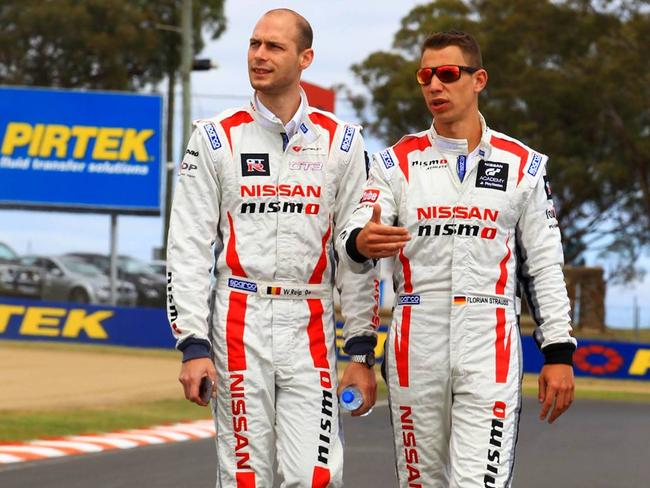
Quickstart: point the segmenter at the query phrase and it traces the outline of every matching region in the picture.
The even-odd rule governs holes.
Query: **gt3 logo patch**
[[[248,153],[246,154],[241,154],[241,158],[242,176],[246,177],[249,176],[270,176],[269,157],[268,153]]]
[[[475,187],[479,187],[503,191],[505,192],[507,187],[508,173],[509,167],[506,163],[479,160]]]

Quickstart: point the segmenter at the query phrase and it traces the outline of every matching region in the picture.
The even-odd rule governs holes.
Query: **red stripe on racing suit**
[[[528,151],[524,148],[518,144],[512,141],[495,137],[496,136],[492,136],[490,142],[493,146],[497,148],[511,153],[517,156],[520,160],[520,164],[518,173],[517,186],[518,186],[523,177],[523,173],[528,157]]]
[[[331,149],[332,141],[333,143],[335,133],[337,129],[337,123],[333,120],[325,115],[317,112],[309,113],[309,117],[312,122],[322,127],[328,131],[329,135],[329,144],[328,148]]]
[[[308,333],[312,360],[315,368],[329,368],[329,362],[327,356],[327,349],[323,327],[323,305],[321,299],[308,299],[307,302],[310,312],[310,318],[308,328]],[[327,243],[331,234],[331,223],[322,239],[322,251],[314,270],[309,280],[309,284],[320,284],[327,265]]]
[[[495,351],[495,377],[496,383],[505,383],[508,375],[510,361],[511,339],[511,328],[506,339],[505,335],[506,321],[506,309],[503,307],[496,307],[496,328]],[[504,294],[508,276],[507,263],[511,256],[511,250],[508,245],[509,235],[506,241],[507,252],[500,264],[500,276],[495,287],[495,292],[498,296]]]
[[[245,123],[249,123],[253,122],[253,118],[248,112],[244,111],[240,111],[227,118],[222,121],[221,124],[224,131],[228,140],[229,146],[232,150],[231,134],[230,133],[232,128]]]
[[[406,137],[401,140],[394,146],[393,150],[399,162],[400,167],[408,183],[409,175],[408,154],[416,150],[421,151],[431,146],[431,142],[428,135],[417,137],[414,136]]]
[[[228,359],[228,371],[246,370],[246,364],[245,349],[243,341],[245,322],[247,294],[235,291],[231,291],[229,297],[229,301],[226,324],[226,336]],[[226,262],[234,276],[246,277],[247,276],[240,262],[236,247],[236,236],[233,222],[231,214],[228,211],[227,215],[230,228],[230,234],[227,246],[226,257]]]
[[[329,469],[317,466],[314,468],[312,480],[312,488],[327,488],[330,481],[330,473]]]
[[[411,312],[411,305],[402,305],[402,317],[400,326],[399,341],[397,333],[395,336],[394,345],[395,349],[396,365],[400,387],[409,387],[409,354],[408,356]],[[407,257],[404,255],[403,250],[400,250],[399,257],[403,269],[404,281],[404,289],[405,293],[412,293],[413,289],[411,279],[411,274],[410,263]]]
[[[236,475],[237,488],[255,488],[256,484],[255,473],[253,472],[237,472]]]

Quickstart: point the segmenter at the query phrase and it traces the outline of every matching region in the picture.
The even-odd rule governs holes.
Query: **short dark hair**
[[[441,49],[450,46],[458,46],[472,67],[483,67],[481,52],[479,45],[475,38],[466,32],[454,30],[449,31],[437,32],[426,38],[422,45],[421,56],[428,49]]]
[[[265,15],[279,13],[288,13],[293,15],[295,19],[298,32],[298,38],[296,39],[298,51],[301,52],[312,47],[313,39],[313,31],[309,22],[301,15],[291,9],[283,8],[269,10]]]

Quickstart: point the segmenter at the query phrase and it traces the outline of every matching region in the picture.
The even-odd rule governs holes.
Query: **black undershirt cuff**
[[[572,361],[573,353],[576,348],[574,344],[570,343],[558,343],[554,344],[551,344],[543,348],[542,351],[545,360],[543,364],[560,364],[573,365],[573,359]]]
[[[356,245],[356,239],[362,228],[355,228],[350,232],[346,242],[346,251],[352,260],[358,263],[365,263],[368,259],[367,257],[360,253]]]
[[[366,336],[365,335],[351,338],[347,341],[343,348],[345,353],[349,355],[361,355],[366,354],[373,350],[376,346],[377,340],[375,336]]]
[[[183,353],[182,362],[205,357],[211,357],[211,344],[207,340],[190,337],[179,344],[177,348]]]

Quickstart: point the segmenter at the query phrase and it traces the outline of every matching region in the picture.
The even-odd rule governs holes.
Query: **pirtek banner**
[[[174,348],[174,342],[164,310],[152,308],[127,308],[104,306],[78,305],[73,303],[45,302],[5,297],[0,297],[0,339],[35,341],[46,341],[64,343],[77,343],[155,348]]]
[[[156,215],[160,214],[160,199],[162,136],[162,98],[157,95],[0,87],[0,207]]]
[[[79,305],[67,303],[47,302],[0,297],[0,339],[35,341],[52,341],[66,343],[79,343],[158,348],[173,348],[174,343],[164,310],[151,308],[128,308]],[[617,343],[592,340],[581,340],[574,356],[576,376],[643,380],[650,381],[650,344]],[[542,366],[543,358],[532,338],[523,336],[522,342],[524,373],[538,373]],[[388,329],[387,324],[380,324],[378,345],[375,352],[378,358],[382,357]],[[342,352],[342,324],[337,322],[337,354],[342,361],[348,359]]]

